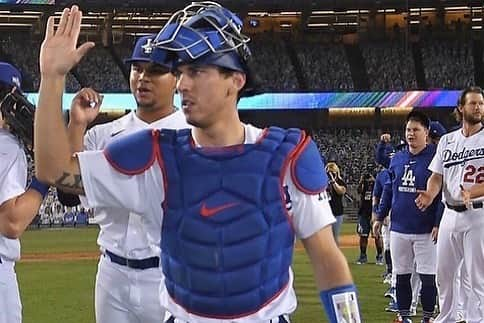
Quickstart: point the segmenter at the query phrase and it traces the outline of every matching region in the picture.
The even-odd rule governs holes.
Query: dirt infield
[[[60,261],[67,260],[65,261],[82,260],[94,260],[99,258],[100,252],[70,252],[68,253],[32,253],[22,254],[20,262],[39,262],[56,261]]]
[[[28,263],[35,262],[45,262],[85,260],[95,260],[99,258],[100,252],[66,252],[64,253],[26,253],[22,255],[20,262],[24,262]],[[359,235],[344,235],[340,237],[340,246],[343,248],[349,248],[358,246],[359,242]],[[302,245],[298,242],[295,249],[299,250],[302,249]],[[373,239],[370,239],[369,244],[372,245]]]

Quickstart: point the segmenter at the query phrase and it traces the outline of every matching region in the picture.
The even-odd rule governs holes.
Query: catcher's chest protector
[[[195,148],[189,131],[160,131],[160,147],[165,179],[166,191],[165,211],[162,229],[162,260],[167,290],[173,300],[189,312],[205,317],[222,318],[234,318],[254,313],[278,295],[287,285],[289,278],[289,268],[292,261],[294,234],[287,214],[282,183],[291,154],[298,146],[302,138],[301,131],[270,128],[256,144],[241,145],[219,149],[208,149]]]

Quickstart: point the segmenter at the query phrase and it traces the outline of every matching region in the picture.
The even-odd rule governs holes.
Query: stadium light
[[[300,12],[292,11],[288,11],[286,12],[280,12],[280,15],[299,15],[302,13]]]
[[[327,23],[310,23],[309,22],[308,27],[327,27],[330,25]]]
[[[270,13],[266,12],[248,12],[248,15],[251,16],[259,16],[261,17],[266,16]]]
[[[444,7],[444,10],[447,11],[463,10],[467,10],[471,8],[467,6],[456,6],[454,7]]]
[[[312,11],[312,14],[317,14],[315,15],[320,14],[335,14],[335,12],[331,10],[329,11]]]
[[[376,11],[379,13],[395,13],[396,11],[396,9],[380,9]]]
[[[32,27],[32,24],[26,23],[15,23],[11,22],[9,23],[5,22],[7,23],[0,23],[0,27]]]
[[[33,19],[37,19],[40,17],[37,15],[28,15],[10,14],[0,14],[0,18],[16,18]]]

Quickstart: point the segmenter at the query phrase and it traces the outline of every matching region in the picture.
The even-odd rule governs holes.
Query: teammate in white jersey
[[[20,243],[18,239],[36,215],[49,187],[40,183],[34,178],[26,191],[28,165],[23,145],[17,137],[9,131],[10,124],[3,117],[3,113],[0,112],[0,323],[20,323],[22,319],[22,309],[14,265],[20,258]],[[4,99],[16,91],[20,95],[21,74],[15,67],[7,63],[0,62],[0,111],[4,111],[5,105],[12,101]]]
[[[246,47],[247,37],[239,33],[243,23],[231,12],[212,2],[193,4],[176,14],[154,43],[169,50],[176,46],[184,53],[174,53],[173,62],[178,62],[179,54],[188,54],[177,68],[178,84],[187,121],[194,126],[193,131],[142,131],[110,144],[103,152],[83,152],[73,158],[62,121],[59,103],[66,74],[94,44],[86,43],[76,48],[82,15],[76,6],[64,10],[58,28],[54,33],[54,18],[48,20],[46,38],[42,46],[40,60],[42,78],[39,97],[39,113],[36,117],[36,163],[38,175],[62,188],[85,194],[90,205],[103,207],[122,206],[148,218],[159,217],[160,203],[163,207],[161,254],[166,288],[161,290],[162,301],[172,315],[167,322],[286,322],[296,306],[292,272],[290,266],[295,236],[300,237],[312,263],[321,299],[332,322],[361,322],[356,293],[346,260],[333,239],[330,224],[334,221],[323,189],[327,182],[318,148],[302,131],[273,128],[264,131],[241,123],[236,109],[237,99],[243,88],[250,85],[250,74],[246,63],[251,54]],[[193,40],[200,46],[189,46]],[[264,167],[267,172],[254,172]],[[188,47],[198,53],[188,53]],[[168,40],[163,47],[161,40]]]
[[[416,205],[423,210],[430,204],[442,187],[443,193],[443,200],[446,206],[440,226],[437,247],[437,277],[439,293],[440,313],[435,322],[456,322],[453,305],[455,276],[462,258],[469,278],[470,287],[478,301],[477,306],[480,317],[484,317],[484,258],[484,239],[482,233],[484,226],[484,220],[483,197],[475,198],[470,205],[464,203],[461,193],[462,188],[467,189],[484,181],[484,133],[481,121],[484,113],[484,101],[482,88],[477,87],[471,87],[464,90],[460,97],[456,111],[462,123],[461,128],[443,136],[439,143],[436,154],[429,168],[433,173],[427,183],[427,190],[420,193],[416,200]]]
[[[152,218],[133,213],[119,205],[108,208],[95,208],[95,221],[100,227],[98,242],[102,253],[96,278],[95,297],[96,322],[101,323],[129,323],[136,322],[151,323],[159,322],[164,316],[164,311],[159,300],[159,285],[164,282],[160,264],[161,204]],[[150,49],[143,48],[156,36],[154,34],[138,38],[131,57],[125,61],[130,67],[130,88],[137,103],[137,110],[111,122],[95,126],[89,130],[82,141],[83,135],[88,125],[96,116],[102,101],[102,96],[92,89],[82,89],[73,100],[70,111],[69,136],[73,151],[102,150],[111,142],[141,129],[154,128],[177,129],[189,127],[183,113],[175,109],[173,101],[176,79],[168,66],[153,63],[150,59]],[[90,108],[93,101],[95,106]]]

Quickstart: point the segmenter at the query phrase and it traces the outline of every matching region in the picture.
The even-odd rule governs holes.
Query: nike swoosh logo
[[[124,131],[125,131],[125,129],[121,129],[121,130],[111,133],[111,135],[109,136],[113,137],[119,134]]]
[[[210,208],[206,206],[206,205],[204,202],[200,210],[200,215],[204,217],[209,217],[213,216],[218,213],[222,211],[233,207],[239,204],[240,203],[234,202],[232,203],[224,204],[219,206]]]

